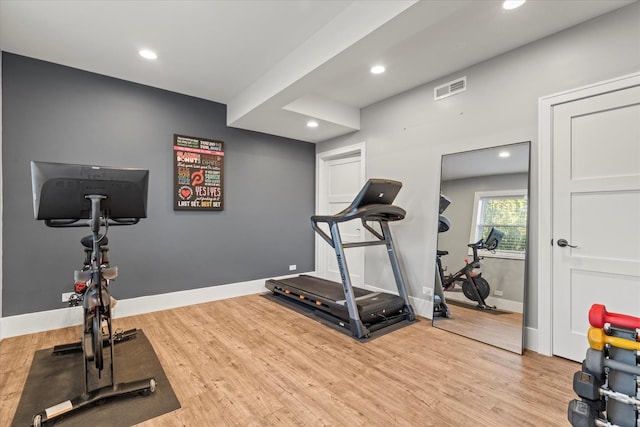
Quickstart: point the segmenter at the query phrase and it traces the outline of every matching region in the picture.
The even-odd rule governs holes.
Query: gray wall
[[[444,181],[441,184],[441,192],[447,196],[452,202],[443,214],[453,222],[450,231],[438,234],[438,248],[450,252],[442,258],[443,266],[448,266],[448,275],[457,271],[464,265],[464,258],[471,258],[467,244],[470,243],[471,223],[473,215],[475,192],[480,191],[493,191],[528,188],[528,174],[505,174]],[[491,285],[491,296],[497,299],[503,299],[522,303],[524,297],[523,290],[525,269],[524,260],[486,257],[482,262],[482,275]],[[494,296],[494,290],[503,290],[503,296]]]
[[[395,203],[407,210],[407,218],[394,225],[394,237],[404,264],[410,295],[425,299],[421,287],[433,285],[434,263],[437,240],[437,220],[441,155],[445,154],[523,141],[532,141],[530,212],[530,265],[525,320],[527,326],[537,328],[538,293],[537,288],[537,235],[538,101],[540,97],[640,71],[640,4],[635,3],[611,13],[531,44],[368,107],[362,111],[360,132],[319,144],[316,151],[321,152],[364,141],[367,145],[367,174],[371,177],[384,177],[401,180],[405,184]],[[386,289],[393,282],[388,273],[377,275],[376,265],[382,264],[381,255],[367,252],[365,282]],[[460,76],[467,76],[468,91],[439,101],[433,101],[433,88]]]
[[[81,237],[90,233],[85,228],[51,229],[33,219],[29,161],[34,160],[150,169],[148,218],[135,226],[109,228],[111,263],[120,266],[120,276],[111,286],[111,293],[118,299],[158,294],[288,274],[290,264],[296,264],[299,272],[314,270],[314,240],[309,218],[314,212],[315,149],[313,144],[227,127],[225,105],[132,83],[3,52],[2,72],[3,102],[2,172],[4,185],[2,315],[8,316],[63,307],[60,293],[72,291],[73,273],[82,263]],[[174,133],[225,141],[224,212],[177,212],[172,209],[173,181],[172,146]]]

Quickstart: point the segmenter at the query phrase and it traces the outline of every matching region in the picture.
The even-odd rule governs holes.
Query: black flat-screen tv
[[[111,219],[134,218],[147,218],[148,169],[124,168],[32,161],[31,170],[34,216],[38,220],[72,220],[89,219],[91,212],[91,204],[88,195],[101,195],[106,197],[101,201],[101,211]]]

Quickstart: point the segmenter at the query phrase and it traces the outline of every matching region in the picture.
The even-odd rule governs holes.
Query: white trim
[[[416,297],[409,296],[409,299],[415,314],[422,317],[426,318],[428,320],[432,320],[433,316],[433,301]]]
[[[530,350],[534,351],[539,353],[538,330],[530,327],[525,327],[524,334],[524,348]]]
[[[3,265],[2,261],[3,257],[3,253],[2,249],[3,245],[3,200],[2,193],[3,195],[2,159],[2,148],[3,144],[2,137],[2,119],[3,115],[2,102],[2,55],[0,51],[0,320],[2,317],[3,285]],[[4,337],[3,333],[2,322],[0,322],[0,342]]]
[[[117,306],[114,310],[114,318],[119,318],[175,308],[224,299],[267,292],[264,283],[267,279],[259,279],[257,280],[170,293],[122,300],[118,301]],[[79,326],[82,322],[82,307],[74,307],[13,316],[0,319],[4,331],[9,331],[4,338],[47,331],[66,327]],[[417,315],[431,321],[433,313],[433,301],[415,297],[408,297]],[[525,328],[525,348],[530,350],[537,351],[537,329]],[[388,290],[367,286],[370,291],[389,292]],[[300,274],[315,274],[314,271]]]
[[[320,215],[320,208],[327,205],[326,195],[329,193],[326,187],[327,182],[326,169],[326,165],[328,161],[349,157],[360,157],[360,177],[363,182],[366,177],[366,142],[361,142],[355,144],[327,151],[321,152],[316,154],[316,202],[315,213]],[[317,272],[322,265],[321,252],[321,245],[327,244],[315,232],[315,267]]]
[[[538,352],[549,356],[553,354],[552,342],[553,338],[552,299],[553,280],[552,271],[552,249],[549,243],[553,237],[552,210],[552,168],[553,164],[552,141],[553,109],[557,105],[605,93],[623,89],[627,87],[640,85],[640,72],[624,76],[567,91],[560,93],[539,98],[539,124],[538,191],[538,331],[537,338]]]
[[[266,278],[249,281],[208,287],[155,295],[119,300],[113,312],[114,319],[121,317],[131,316],[224,299],[267,292],[265,285]],[[80,325],[82,321],[82,307],[71,307],[12,316],[0,319],[5,338],[39,332]],[[289,275],[275,278],[293,277]],[[300,274],[312,274],[315,272],[308,272]]]

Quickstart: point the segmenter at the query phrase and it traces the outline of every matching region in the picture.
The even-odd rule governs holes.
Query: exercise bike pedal
[[[75,293],[71,294],[67,302],[70,307],[75,307],[80,305],[84,299],[82,295]]]

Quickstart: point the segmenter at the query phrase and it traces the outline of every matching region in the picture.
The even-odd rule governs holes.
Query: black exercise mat
[[[492,309],[482,310],[477,307],[477,303],[467,303],[454,300],[448,300],[445,302],[449,305],[453,305],[475,310],[479,312],[484,313],[495,315],[509,314],[513,314],[513,312],[496,309]]]
[[[151,345],[142,330],[138,330],[135,337],[115,345],[114,353],[115,367],[115,382],[119,383],[140,380],[151,377],[155,378],[157,384],[156,391],[146,396],[137,395],[111,399],[99,404],[80,409],[60,418],[54,425],[63,427],[96,425],[104,426],[130,426],[180,408],[180,404]],[[44,349],[35,353],[22,395],[11,426],[30,426],[34,415],[53,405],[78,396],[84,391],[83,354],[79,352],[57,355],[52,354],[52,349]],[[102,376],[109,378],[109,361],[107,357]]]

